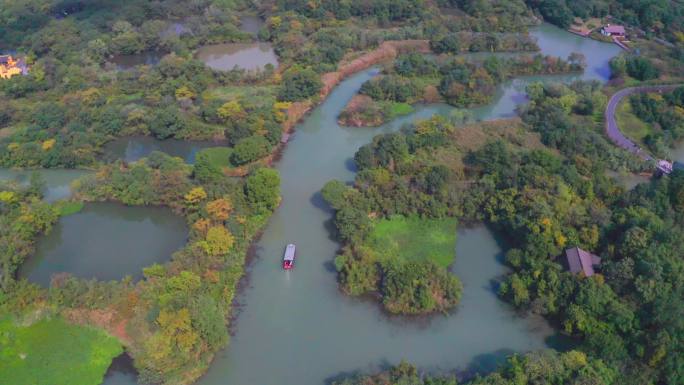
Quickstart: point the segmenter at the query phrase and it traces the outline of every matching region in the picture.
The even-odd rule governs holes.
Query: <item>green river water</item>
[[[406,123],[440,113],[447,114],[453,109],[445,105],[419,106],[414,113],[378,128],[345,128],[337,125],[337,115],[365,81],[378,73],[370,68],[345,80],[300,124],[276,166],[282,177],[282,201],[256,246],[257,258],[249,265],[246,287],[238,296],[237,318],[232,327],[234,333],[228,348],[218,353],[207,374],[198,381],[202,385],[320,385],[339,375],[371,371],[406,359],[427,370],[467,373],[491,370],[509,354],[558,345],[553,329],[540,317],[520,317],[496,295],[497,280],[508,271],[502,263],[502,254],[506,247],[484,226],[459,229],[453,271],[464,283],[463,300],[452,314],[420,318],[389,317],[382,312],[375,301],[344,296],[338,289],[332,261],[339,247],[333,236],[332,212],[320,197],[319,190],[328,180],[337,179],[349,182],[354,178],[353,154],[379,133],[395,131]],[[507,82],[500,87],[492,104],[471,110],[473,117],[480,120],[514,116],[516,106],[527,101],[523,90],[530,81],[569,81],[580,78],[606,81],[609,75],[608,60],[621,51],[616,46],[585,39],[545,24],[533,29],[543,53],[566,57],[573,51],[586,55],[588,67],[583,75],[523,77]],[[101,234],[89,244],[98,247],[81,250],[69,245],[70,239],[66,234],[93,227],[96,231],[123,234],[122,228],[148,221],[149,227],[140,227],[124,236],[133,239],[156,232],[156,242],[186,237],[167,227],[165,214],[148,212],[148,219],[123,220],[117,209],[103,214],[102,222],[88,224],[83,218],[90,214],[86,211],[73,217],[74,225],[66,218],[60,222],[62,229],[40,241],[53,249],[62,247],[70,250],[68,266],[72,273],[98,277],[104,265],[78,266],[80,256],[107,248],[110,243]],[[120,360],[106,376],[105,385],[135,384],[135,375]],[[125,264],[125,268],[111,267],[113,274],[101,277],[105,279],[119,278],[161,259],[139,261],[133,258],[116,259],[115,264]],[[284,272],[279,264],[286,243],[297,243],[298,258],[294,271]],[[95,259],[120,258],[123,253],[108,253]],[[147,245],[150,255],[157,255],[159,244]]]

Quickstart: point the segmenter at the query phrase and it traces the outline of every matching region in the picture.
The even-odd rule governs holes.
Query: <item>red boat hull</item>
[[[294,267],[294,263],[289,261],[284,261],[283,264],[283,269],[288,270],[292,269]]]

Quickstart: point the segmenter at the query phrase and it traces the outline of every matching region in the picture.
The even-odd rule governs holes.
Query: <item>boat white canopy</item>
[[[296,247],[294,244],[288,244],[285,251],[284,257],[284,261],[293,261],[295,257],[295,253]]]

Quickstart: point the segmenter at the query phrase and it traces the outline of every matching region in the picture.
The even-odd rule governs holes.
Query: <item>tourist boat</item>
[[[294,244],[288,244],[285,250],[285,252],[283,258],[283,269],[288,270],[292,269],[294,266],[294,261],[295,257],[296,247]]]

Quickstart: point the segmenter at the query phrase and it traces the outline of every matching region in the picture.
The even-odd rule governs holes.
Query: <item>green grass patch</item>
[[[389,110],[389,114],[391,118],[395,118],[401,116],[407,115],[413,112],[415,110],[414,109],[410,104],[406,103],[401,103],[395,102],[390,104]]]
[[[84,202],[79,202],[63,201],[58,204],[58,207],[60,216],[66,216],[74,214],[80,212],[84,207]]]
[[[0,319],[0,380],[4,384],[59,385],[93,385],[101,383],[104,375],[113,358],[123,353],[122,346],[117,340],[104,332],[93,328],[68,324],[61,319],[45,319],[28,326],[17,325],[11,318]]]
[[[260,106],[272,104],[275,102],[276,86],[225,86],[212,88],[204,92],[203,97],[206,99],[216,99],[226,101],[237,99],[248,101]]]
[[[209,148],[205,148],[198,152],[197,157],[203,157],[208,160],[211,165],[222,169],[226,167],[231,167],[230,159],[233,149],[228,147],[211,147]]]
[[[455,255],[457,220],[453,218],[437,219],[423,219],[416,217],[405,217],[397,216],[390,219],[384,219],[376,221],[367,240],[367,245],[376,252],[387,257],[394,257],[405,260],[430,260],[443,267],[449,266],[453,262]]]
[[[625,100],[619,104],[616,110],[616,119],[619,129],[628,137],[642,144],[645,137],[653,131],[652,127],[647,123],[638,118],[632,111],[632,107],[628,100]]]

